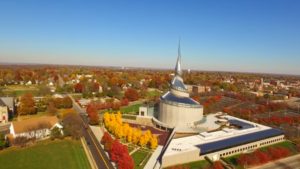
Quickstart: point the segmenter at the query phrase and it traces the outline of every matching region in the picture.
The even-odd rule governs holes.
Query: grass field
[[[134,168],[137,169],[143,169],[143,168],[146,163],[146,160],[144,164],[143,162],[143,165],[140,166],[140,163],[148,156],[149,152],[141,150],[139,150],[135,152],[132,154],[133,161],[134,159],[134,165],[135,163]]]
[[[146,96],[147,99],[150,99],[161,95],[161,93],[159,91],[155,90],[151,91],[147,91]]]
[[[36,85],[27,86],[23,85],[8,85],[10,86],[5,86],[3,90],[3,94],[6,96],[20,96],[26,93],[30,93],[34,95],[36,95],[38,90]]]
[[[22,148],[10,148],[6,150],[0,151],[0,159],[1,169],[62,169],[90,169],[89,163],[85,154],[84,150],[79,141],[67,140],[63,140],[53,141],[48,140],[42,141],[37,143],[37,144],[30,147]]]
[[[134,114],[134,115],[138,114],[139,108],[142,104],[133,104],[135,105],[131,105],[126,107],[122,107],[120,110],[122,113],[127,114]]]

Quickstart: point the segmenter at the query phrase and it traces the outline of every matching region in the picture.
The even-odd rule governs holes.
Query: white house
[[[9,108],[8,107],[2,99],[0,99],[0,123],[4,123],[8,122],[8,112]]]
[[[11,123],[10,129],[10,133],[13,137],[14,138],[22,136],[23,137],[41,139],[50,136],[51,130],[56,127],[58,127],[60,129],[64,128],[59,124],[58,118],[55,116],[45,116],[43,117],[32,118],[25,120],[19,121],[15,121]]]

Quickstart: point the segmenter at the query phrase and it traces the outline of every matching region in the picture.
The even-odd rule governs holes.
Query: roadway
[[[251,168],[252,169],[300,169],[300,155],[295,155],[290,157],[289,157],[272,162],[267,163],[267,164]]]
[[[80,116],[82,121],[81,126],[82,124],[82,132],[83,136],[85,139],[93,157],[98,169],[114,169],[113,165],[111,164],[110,160],[105,153],[104,149],[103,149],[90,128],[88,122],[87,114],[86,113],[75,101],[71,96],[68,96],[72,99],[73,103],[73,108],[78,112]]]

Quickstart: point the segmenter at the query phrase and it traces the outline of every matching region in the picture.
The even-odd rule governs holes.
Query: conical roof
[[[179,39],[178,50],[178,55],[176,64],[175,69],[175,75],[182,76],[181,61],[181,50],[180,45],[180,41]]]

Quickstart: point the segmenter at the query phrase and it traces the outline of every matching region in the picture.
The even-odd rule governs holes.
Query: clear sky
[[[300,0],[183,0],[179,1],[173,0],[143,0],[129,1],[121,0],[117,1],[109,0],[104,1],[98,0],[93,1],[59,0],[1,0],[0,5],[0,62],[70,64],[109,66],[124,66],[166,68],[173,68],[176,61],[178,40],[181,36],[182,62],[183,69],[235,71],[300,74]]]

